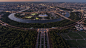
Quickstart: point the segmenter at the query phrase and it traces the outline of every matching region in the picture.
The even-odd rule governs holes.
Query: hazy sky
[[[15,2],[19,1],[17,2],[22,1],[29,1],[27,2],[31,1],[29,2],[35,1],[39,1],[43,2],[41,1],[46,2],[46,1],[49,2],[53,2],[51,1],[56,2],[86,2],[86,0],[0,0],[0,2],[10,2],[8,1],[12,2],[16,1]]]

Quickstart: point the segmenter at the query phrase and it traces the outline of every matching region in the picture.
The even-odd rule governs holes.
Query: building
[[[45,15],[40,14],[39,17],[48,17],[48,15],[44,14]]]

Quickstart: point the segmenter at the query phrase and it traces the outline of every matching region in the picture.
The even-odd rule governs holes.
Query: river
[[[46,23],[51,22],[55,22],[63,20],[63,18],[61,18],[50,20],[30,20],[18,18],[13,15],[16,13],[13,13],[9,15],[8,18],[14,21],[20,22],[23,23]],[[68,17],[70,16],[68,15],[70,15],[67,11],[65,16]],[[20,10],[20,12],[21,12],[21,11]]]

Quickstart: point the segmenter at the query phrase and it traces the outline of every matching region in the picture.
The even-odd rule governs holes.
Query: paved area
[[[49,44],[48,33],[49,29],[40,28],[42,29],[37,29],[38,33],[37,41],[36,44],[36,48],[50,48]]]

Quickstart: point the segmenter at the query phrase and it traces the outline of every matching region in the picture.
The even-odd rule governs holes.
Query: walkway
[[[42,29],[37,29],[38,33],[38,35],[36,44],[36,48],[50,48],[49,44],[48,33],[49,29],[46,29],[42,28],[44,29],[40,28]]]

